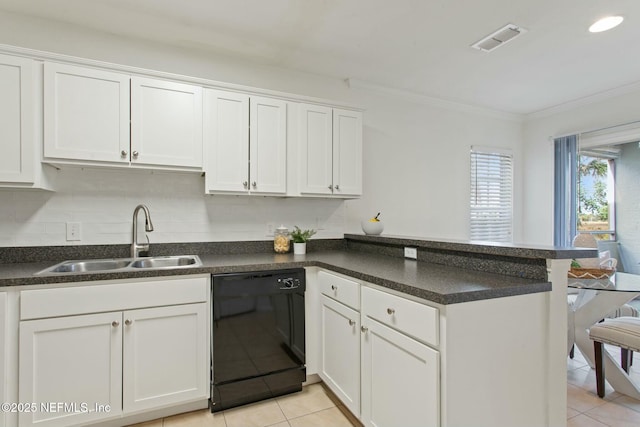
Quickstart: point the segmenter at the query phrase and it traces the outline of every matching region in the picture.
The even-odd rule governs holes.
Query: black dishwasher
[[[212,350],[211,395],[210,407],[213,412],[301,390],[302,382],[306,381],[305,358],[305,311],[304,294],[306,286],[304,268],[293,269],[212,275]]]

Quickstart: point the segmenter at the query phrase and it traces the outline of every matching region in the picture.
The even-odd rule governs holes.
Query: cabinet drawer
[[[320,289],[321,293],[350,307],[356,310],[360,311],[360,283],[323,271],[319,271],[318,274]]]
[[[439,345],[439,314],[438,309],[390,294],[365,287],[362,290],[362,299],[363,315],[376,320],[416,339],[434,346]]]
[[[21,320],[125,310],[139,308],[206,302],[209,291],[208,278],[204,277],[174,276],[170,278],[145,281],[122,281],[122,283],[104,284],[97,284],[87,283],[87,286],[22,291],[20,297],[20,316]]]

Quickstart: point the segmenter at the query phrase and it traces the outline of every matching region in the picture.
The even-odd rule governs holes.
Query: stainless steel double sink
[[[133,258],[119,258],[103,259],[75,260],[65,261],[47,268],[34,275],[59,275],[89,273],[122,272],[129,271],[158,270],[192,268],[196,268],[202,266],[200,258],[196,255],[180,255],[176,256],[168,256]]]

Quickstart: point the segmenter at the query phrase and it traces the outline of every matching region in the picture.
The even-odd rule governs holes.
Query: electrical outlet
[[[66,225],[66,240],[69,241],[80,241],[81,239],[81,223],[79,222],[67,222]]]
[[[274,236],[275,230],[278,227],[273,223],[267,223],[267,236]]]
[[[409,258],[412,259],[417,260],[417,248],[404,247],[404,254],[405,258]]]

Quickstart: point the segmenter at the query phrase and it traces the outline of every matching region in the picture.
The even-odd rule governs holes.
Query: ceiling
[[[88,27],[101,31],[202,50],[261,63],[315,73],[342,79],[351,79],[437,98],[514,113],[527,114],[640,81],[640,61],[635,51],[640,39],[640,0],[252,0],[0,0],[0,9]],[[526,33],[490,53],[471,49],[471,44],[507,24],[512,23],[527,29]],[[591,34],[586,30],[596,19],[607,15],[624,15],[625,21],[618,27],[605,33]]]

